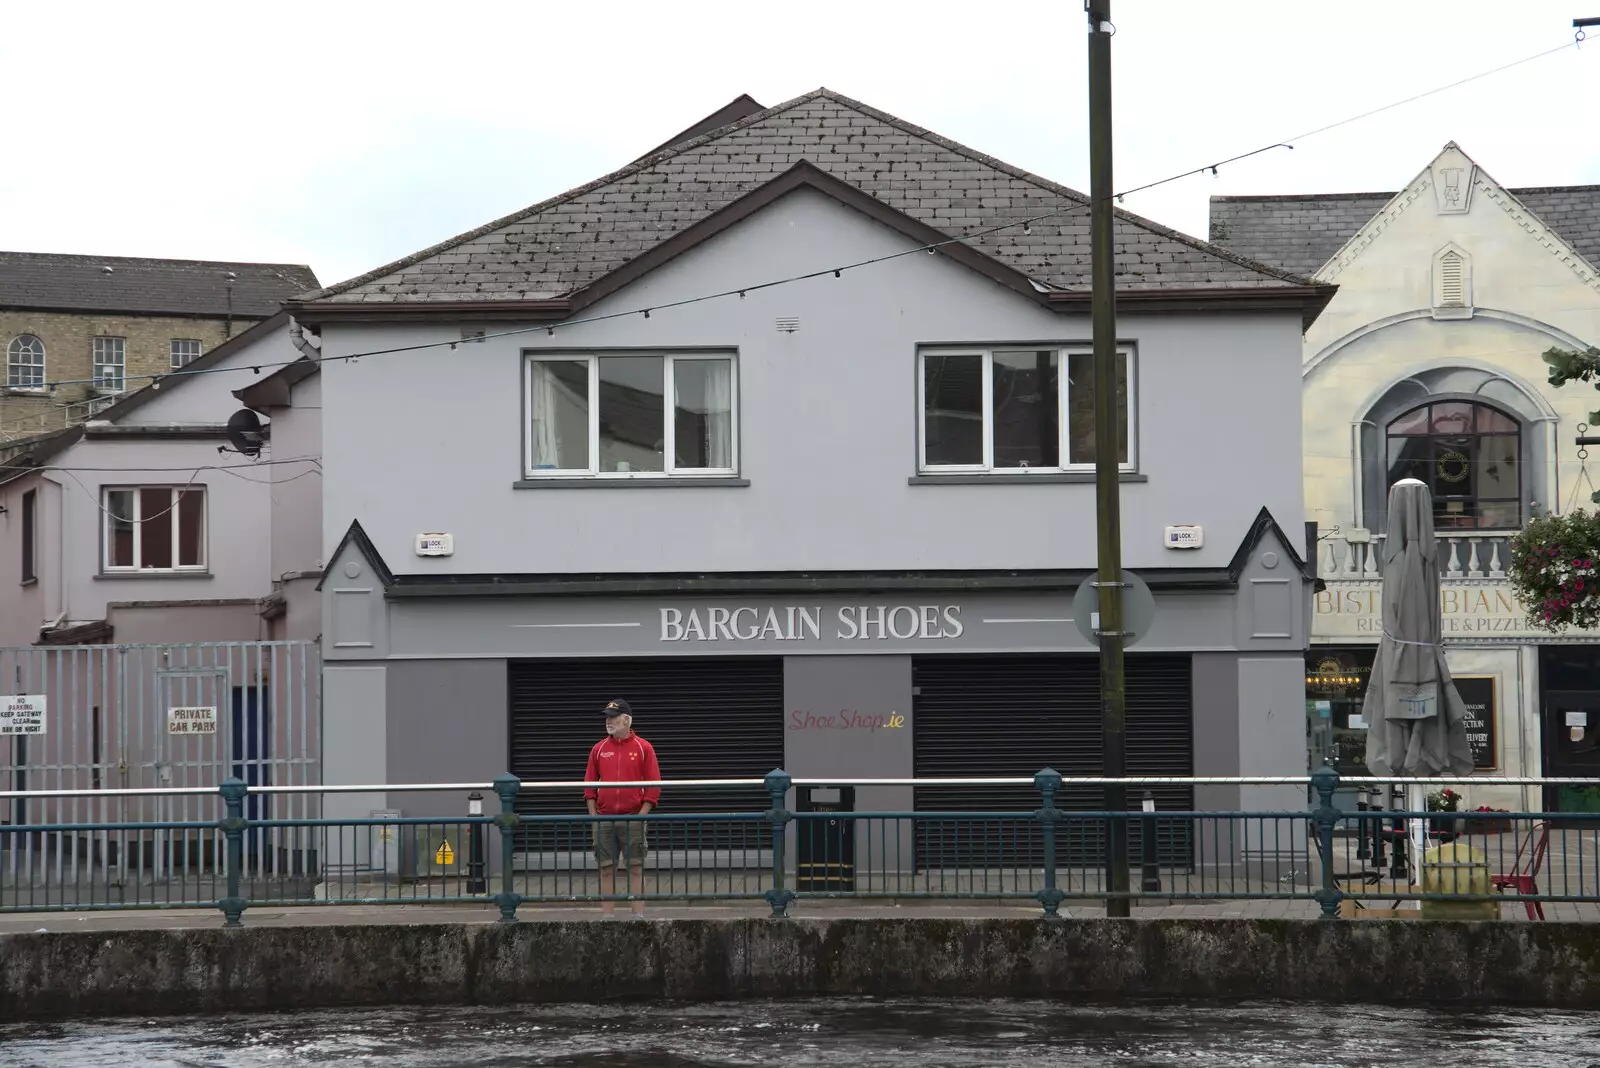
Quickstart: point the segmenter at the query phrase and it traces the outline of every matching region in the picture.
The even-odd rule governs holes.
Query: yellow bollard
[[[1422,919],[1495,920],[1500,919],[1500,903],[1493,893],[1490,884],[1490,871],[1485,853],[1464,841],[1455,841],[1426,850],[1421,865],[1421,886],[1424,893],[1437,894],[1468,894],[1485,897],[1480,901],[1453,900],[1447,901],[1423,900],[1421,904]]]

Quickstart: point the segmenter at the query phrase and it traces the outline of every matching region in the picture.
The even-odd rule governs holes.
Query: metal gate
[[[216,788],[230,776],[254,786],[320,785],[320,673],[316,645],[305,642],[216,643],[0,648],[0,714],[13,707],[13,716],[0,715],[0,790],[204,789],[205,793],[104,798],[12,798],[0,803],[0,829],[16,825],[215,821],[223,814]],[[221,836],[212,829],[148,829],[83,832],[67,830],[0,835],[0,879],[11,885],[40,879],[65,885],[91,878],[113,884],[172,881],[222,870]],[[315,835],[286,835],[276,828],[252,831],[245,850],[246,874],[313,874],[318,860]],[[250,795],[245,814],[256,819],[319,818],[320,801],[316,794]]]

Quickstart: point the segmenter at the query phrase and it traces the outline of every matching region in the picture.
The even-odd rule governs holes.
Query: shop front
[[[1549,777],[1600,778],[1600,644],[1548,645],[1540,649],[1540,700],[1544,766]],[[1544,803],[1556,811],[1600,813],[1600,788],[1576,786],[1546,787]]]
[[[1507,581],[1446,581],[1440,593],[1447,660],[1470,717],[1468,728],[1477,776],[1600,776],[1600,635],[1553,636],[1531,628]],[[1381,629],[1381,583],[1374,580],[1330,581],[1314,599],[1312,645],[1305,662],[1308,735],[1313,764],[1330,760],[1344,774],[1364,774],[1365,728],[1360,709]],[[1467,784],[1462,807],[1517,810],[1600,811],[1600,793],[1549,789]]]

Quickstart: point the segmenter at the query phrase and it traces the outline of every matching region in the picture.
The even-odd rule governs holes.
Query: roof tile
[[[224,317],[231,312],[236,317],[265,319],[279,311],[283,302],[319,284],[311,269],[304,265],[175,260],[14,252],[0,252],[0,306],[18,309],[117,312],[132,314]],[[233,273],[231,300],[227,275]]]
[[[1058,210],[1067,214],[1034,225],[1030,235],[1017,226],[972,242],[1001,262],[1057,289],[1084,289],[1090,284],[1087,197],[828,91],[821,90],[654,153],[611,175],[355,279],[302,298],[345,303],[382,299],[451,300],[470,288],[469,299],[514,299],[562,296],[585,287],[656,245],[781,175],[803,160],[935,230],[956,236]],[[1136,244],[1159,257],[1159,270],[1123,271],[1118,286],[1137,289],[1297,286],[1304,280],[1120,211],[1116,223],[1118,245]],[[470,273],[439,273],[438,266],[459,264],[463,255],[472,263]]]
[[[1299,275],[1311,276],[1331,259],[1347,241],[1386,206],[1396,193],[1358,193],[1348,194],[1269,196],[1221,196],[1210,199],[1210,240],[1260,262],[1272,264]],[[1592,264],[1600,268],[1600,185],[1522,188],[1506,190]]]

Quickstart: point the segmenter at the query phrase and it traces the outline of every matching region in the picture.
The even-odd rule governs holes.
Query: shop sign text
[[[788,725],[790,730],[816,730],[863,731],[875,734],[878,730],[901,729],[905,727],[905,715],[894,711],[884,714],[865,714],[855,710],[842,710],[835,714],[819,714],[797,709],[792,711]]]
[[[827,618],[821,606],[789,606],[761,609],[751,606],[660,609],[660,641],[729,642],[774,641],[821,641],[825,627],[835,639],[847,641],[928,641],[958,638],[965,632],[959,605],[906,605],[886,606],[844,605]]]
[[[1498,584],[1489,585],[1451,584],[1440,590],[1441,619],[1444,638],[1466,639],[1476,637],[1530,637],[1536,634],[1528,625],[1525,612],[1509,585]],[[1330,582],[1328,588],[1316,595],[1313,634],[1319,637],[1369,637],[1375,640],[1381,637],[1383,628],[1381,583],[1366,583],[1347,585]]]

